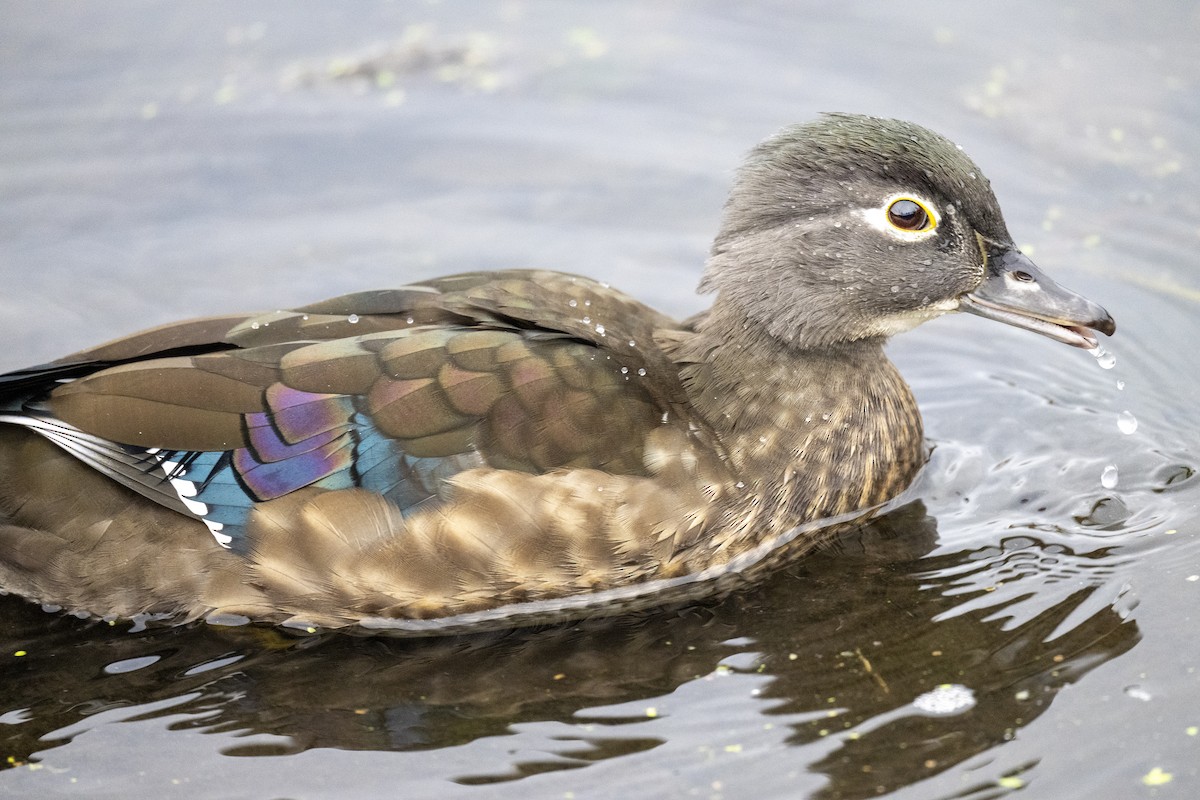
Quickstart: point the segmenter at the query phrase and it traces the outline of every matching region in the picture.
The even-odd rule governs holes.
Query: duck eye
[[[932,229],[934,226],[930,215],[923,205],[911,199],[897,199],[888,207],[887,216],[890,223],[899,230],[910,232],[918,232]]]

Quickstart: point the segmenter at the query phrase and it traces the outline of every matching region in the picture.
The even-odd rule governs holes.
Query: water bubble
[[[606,331],[605,326],[601,324],[596,324],[595,329],[596,333],[602,336],[606,336]]]
[[[1110,464],[1105,467],[1101,476],[1101,485],[1107,489],[1114,489],[1118,484],[1118,468],[1114,465]]]
[[[1115,356],[1106,350],[1102,346],[1098,346],[1090,351],[1092,355],[1096,358],[1098,365],[1103,369],[1111,369],[1115,366],[1116,362]]]
[[[350,314],[347,319],[348,322],[352,324],[358,323],[360,319],[359,315],[355,314]]]
[[[569,307],[574,308],[578,306],[578,301],[574,299],[570,299],[568,303]]]
[[[252,330],[258,330],[260,327],[260,323],[256,322],[252,322],[250,326]]]
[[[1118,416],[1118,428],[1124,434],[1132,434],[1137,430],[1138,422],[1135,416],[1130,411],[1125,410]]]
[[[640,368],[637,370],[637,374],[641,377],[642,377],[646,376],[647,372],[645,368]]]
[[[628,344],[630,348],[635,347],[636,347],[636,341],[634,340],[629,340]]]
[[[1121,380],[1116,380],[1116,387],[1119,392],[1125,388],[1125,381]]]
[[[1136,684],[1126,687],[1124,691],[1127,696],[1133,699],[1139,700],[1143,702],[1148,702],[1152,700],[1153,696],[1151,692]]]
[[[584,316],[581,321],[583,322],[583,324],[587,325],[591,324],[591,320],[590,316]]]
[[[410,316],[406,318],[406,322],[407,324],[411,325],[415,322],[414,317]]]
[[[625,366],[621,366],[620,370],[622,374],[628,374],[629,370],[629,368]]]
[[[957,714],[976,706],[973,690],[965,686],[956,684],[943,684],[915,698],[912,704],[916,709],[927,714],[940,716]]]
[[[891,292],[893,293],[897,293],[900,291],[900,287],[897,285],[892,285],[891,288]]]

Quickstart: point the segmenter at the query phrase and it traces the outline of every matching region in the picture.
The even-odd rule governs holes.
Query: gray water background
[[[28,366],[146,326],[209,313],[276,308],[461,270],[536,265],[592,275],[681,317],[704,305],[693,292],[733,169],[747,148],[782,125],[834,109],[908,118],[959,141],[991,178],[1017,242],[1051,275],[1106,305],[1120,323],[1109,371],[1083,352],[972,317],[940,320],[896,339],[889,350],[919,395],[935,456],[901,513],[724,604],[615,625],[421,644],[203,627],[135,631],[55,616],[10,596],[0,606],[0,797],[354,798],[567,797],[1073,798],[1190,797],[1200,793],[1200,680],[1195,610],[1200,591],[1196,422],[1200,223],[1200,11],[1188,3],[837,4],[768,2],[45,3],[7,1],[0,14],[0,369]],[[954,699],[941,685],[967,688],[975,705],[936,714],[921,697]],[[1124,411],[1139,421],[1132,435],[1117,427]],[[1116,487],[1100,484],[1106,467],[1117,467]]]

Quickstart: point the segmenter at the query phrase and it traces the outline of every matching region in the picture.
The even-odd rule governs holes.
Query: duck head
[[[1076,347],[1096,348],[1095,330],[1111,336],[1116,324],[1102,307],[1048,279],[1013,243],[987,179],[959,147],[936,133],[908,122],[832,113],[815,122],[789,127],[753,149],[737,176],[700,290],[718,292],[713,313],[745,321],[745,326],[796,348],[809,349],[892,335],[951,311],[965,311],[1030,330]]]

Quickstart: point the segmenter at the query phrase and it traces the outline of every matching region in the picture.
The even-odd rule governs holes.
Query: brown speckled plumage
[[[714,594],[814,545],[829,529],[822,520],[845,522],[894,497],[910,483],[924,460],[921,419],[911,392],[882,351],[886,335],[982,297],[990,310],[1015,253],[989,190],[972,163],[942,138],[907,123],[839,115],[784,132],[755,150],[732,195],[702,288],[718,293],[710,311],[680,324],[600,282],[556,272],[519,270],[457,275],[399,289],[357,293],[292,311],[192,321],[148,331],[0,379],[0,483],[0,586],[44,603],[101,615],[156,613],[332,626],[358,625],[421,634],[534,623],[628,610]],[[1036,320],[1022,325],[1073,343],[1084,325],[1112,332],[1107,314],[1039,276],[1048,298],[1017,310]],[[869,227],[871,208],[907,191],[942,209],[940,231],[911,240]]]

